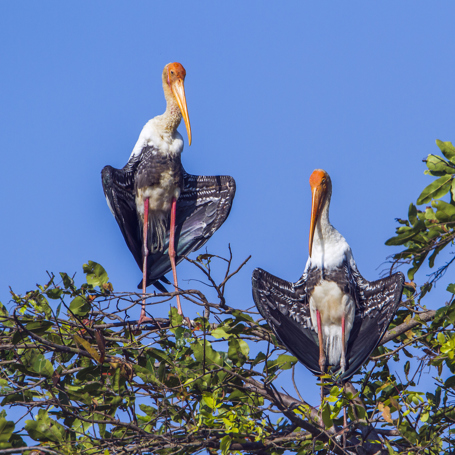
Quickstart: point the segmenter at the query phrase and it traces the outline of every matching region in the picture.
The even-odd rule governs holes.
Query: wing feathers
[[[176,253],[176,263],[181,262],[188,254],[201,248],[224,222],[229,215],[236,189],[234,179],[229,176],[197,176],[184,173],[183,178],[183,189],[177,203],[176,226]],[[147,285],[151,284],[157,279],[171,270],[171,265],[169,260],[168,251],[169,232],[167,232],[165,247],[162,252],[149,256],[150,266],[148,272]]]
[[[319,357],[319,351],[316,333],[311,328],[310,313],[306,295],[303,286],[288,282],[272,275],[261,269],[255,269],[252,278],[253,298],[258,309],[282,344],[287,347],[292,354],[311,371],[315,374],[321,374],[318,363]]]
[[[362,277],[356,270],[353,275],[357,282],[360,299],[360,311],[356,315],[353,327],[348,344],[348,368],[345,373],[341,376],[341,379],[347,379],[353,375],[367,360],[382,338],[395,314],[401,301],[404,281],[404,275],[400,272],[385,278],[373,282],[369,282]]]
[[[317,335],[312,327],[309,304],[309,293],[315,287],[314,274],[310,273],[306,274],[296,283],[287,282],[268,273],[261,269],[256,269],[252,276],[253,298],[258,309],[280,341],[302,363],[315,374],[321,374],[319,366],[319,348]],[[347,380],[363,365],[380,341],[396,311],[401,300],[404,278],[403,274],[398,273],[386,278],[372,282],[365,280],[356,269],[346,270],[347,276],[353,278],[349,285],[343,287],[353,293],[358,303],[353,328],[350,334],[347,350],[347,369],[338,379]],[[334,365],[330,371],[336,375],[340,370],[339,365]]]
[[[119,226],[125,241],[140,268],[142,260],[142,243],[140,240],[140,230],[137,216],[134,193],[134,181],[132,172],[127,172],[123,169],[116,169],[109,166],[105,166],[102,171],[102,183],[104,192],[108,205],[116,220]]]
[[[183,188],[177,204],[176,225],[177,263],[181,262],[186,255],[202,247],[227,218],[231,209],[236,187],[234,179],[229,176],[200,176],[188,174],[183,171]],[[122,169],[115,169],[107,165],[102,171],[102,183],[107,202],[119,226],[127,245],[134,257],[140,269],[142,270],[142,240],[141,231],[136,209],[135,196],[135,174],[138,170],[140,158],[131,161]],[[171,266],[168,254],[169,231],[167,231],[165,245],[163,250],[149,256],[147,285],[152,284],[171,270]]]

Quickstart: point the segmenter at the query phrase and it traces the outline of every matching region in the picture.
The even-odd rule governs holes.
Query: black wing
[[[252,277],[253,299],[259,311],[282,344],[304,365],[315,374],[320,375],[318,338],[312,327],[307,289],[305,288],[306,280],[305,274],[297,283],[292,283],[276,277],[261,269],[255,269]]]
[[[128,247],[135,259],[139,267],[142,269],[142,248],[141,233],[136,210],[134,186],[134,167],[126,167],[122,169],[116,169],[110,166],[105,166],[102,171],[102,183],[104,192],[108,205],[118,224]]]
[[[185,256],[203,246],[213,234],[224,222],[229,215],[236,189],[234,179],[229,176],[201,176],[191,175],[184,172],[183,179],[183,189],[177,202],[176,225],[176,263],[181,262]],[[134,181],[137,167],[140,162],[140,157],[134,160],[130,160],[123,169],[116,169],[110,166],[104,167],[102,171],[102,183],[107,202],[119,226],[128,247],[142,271],[142,240],[141,229],[137,214],[135,202],[135,186]],[[162,286],[156,282],[171,270],[171,266],[168,253],[169,230],[166,235],[166,242],[163,251],[148,256],[147,286],[154,283],[161,290]]]
[[[276,277],[260,269],[253,271],[253,298],[260,312],[283,345],[303,364],[316,375],[322,374],[319,367],[319,345],[317,335],[312,326],[309,305],[309,296],[317,281],[317,274],[310,268],[297,283],[291,283]],[[347,348],[347,369],[338,379],[347,380],[362,366],[379,343],[395,313],[401,300],[404,278],[401,272],[386,278],[372,282],[365,280],[357,270],[344,264],[335,272],[344,278],[336,280],[343,285],[344,292],[350,292],[356,300],[356,313]],[[340,364],[331,367],[331,374],[340,373]],[[323,278],[330,279],[336,278],[331,275]]]
[[[142,229],[137,216],[135,197],[135,180],[137,168],[140,163],[140,155],[130,159],[126,166],[121,169],[116,169],[108,165],[102,169],[102,183],[104,192],[108,205],[116,220],[119,226],[125,241],[140,269],[142,270]],[[166,288],[158,281],[153,284],[162,292],[167,292]],[[159,279],[168,284],[171,284],[164,276]]]
[[[175,240],[176,238],[176,264],[180,262],[190,253],[202,247],[227,218],[230,212],[236,189],[234,178],[227,176],[203,176],[191,175],[184,172],[183,177],[183,189],[177,202]],[[171,270],[171,266],[168,253],[169,231],[167,231],[165,247],[162,251],[152,254],[148,258],[147,286],[153,283]],[[138,287],[143,286],[141,281]]]
[[[357,288],[359,308],[356,314],[352,330],[348,341],[347,358],[348,363],[346,371],[339,378],[347,381],[363,364],[367,360],[382,338],[395,314],[400,303],[403,289],[404,279],[404,275],[400,272],[385,278],[371,282],[364,279],[360,274],[357,269],[352,269],[352,275],[357,284]]]

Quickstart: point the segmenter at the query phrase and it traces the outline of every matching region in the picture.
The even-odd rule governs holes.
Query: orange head
[[[167,83],[178,105],[186,126],[188,137],[188,142],[191,146],[191,129],[188,112],[184,86],[184,80],[186,76],[186,72],[184,68],[180,63],[174,62],[166,65],[163,72],[163,78]]]
[[[309,181],[312,193],[312,203],[310,227],[309,244],[309,255],[311,258],[312,250],[314,233],[317,221],[320,215],[320,214],[330,190],[331,184],[330,178],[327,172],[321,169],[316,169],[311,175]]]

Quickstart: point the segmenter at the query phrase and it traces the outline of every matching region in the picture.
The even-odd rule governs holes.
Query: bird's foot
[[[140,319],[138,321],[138,327],[142,324],[148,322],[154,322],[156,321],[152,318],[148,317],[144,315],[144,316],[141,315]]]
[[[323,375],[325,374],[326,364],[326,359],[325,355],[321,356],[320,355],[319,365],[322,376]]]
[[[142,324],[149,322],[151,322],[159,328],[161,329],[161,327],[157,320],[152,316],[152,317],[149,317],[146,315],[145,308],[142,308],[140,317],[138,321],[137,329],[139,329]]]
[[[342,373],[345,373],[346,371],[346,361],[344,357],[342,357],[340,361],[340,368]]]

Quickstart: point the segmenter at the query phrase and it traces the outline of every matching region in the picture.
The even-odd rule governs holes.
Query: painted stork
[[[178,292],[176,266],[189,253],[202,247],[227,218],[235,193],[235,180],[228,176],[200,176],[187,174],[181,165],[181,154],[183,150],[183,138],[177,130],[183,116],[187,131],[189,144],[191,144],[191,130],[184,87],[186,72],[181,63],[171,63],[165,66],[162,76],[163,88],[167,105],[165,113],[150,120],[144,127],[126,165],[120,170],[107,165],[102,171],[102,183],[107,203],[119,226],[127,245],[144,275],[139,286],[145,295],[146,287],[153,284],[160,290],[166,290],[158,280],[168,281],[163,276],[172,269],[175,288]],[[144,297],[139,324],[147,320]],[[178,312],[183,315],[179,295],[177,295]]]
[[[403,274],[399,273],[371,282],[364,279],[358,271],[351,249],[345,239],[329,222],[329,208],[332,189],[331,179],[326,171],[318,169],[313,172],[310,178],[312,202],[309,243],[309,256],[303,276],[295,284],[276,277],[261,269],[255,269],[252,278],[253,296],[256,306],[283,345],[302,363],[316,375],[325,374],[327,366],[332,366],[331,373],[339,375],[338,379],[344,381],[350,378],[366,361],[383,336],[401,300],[404,280]]]

